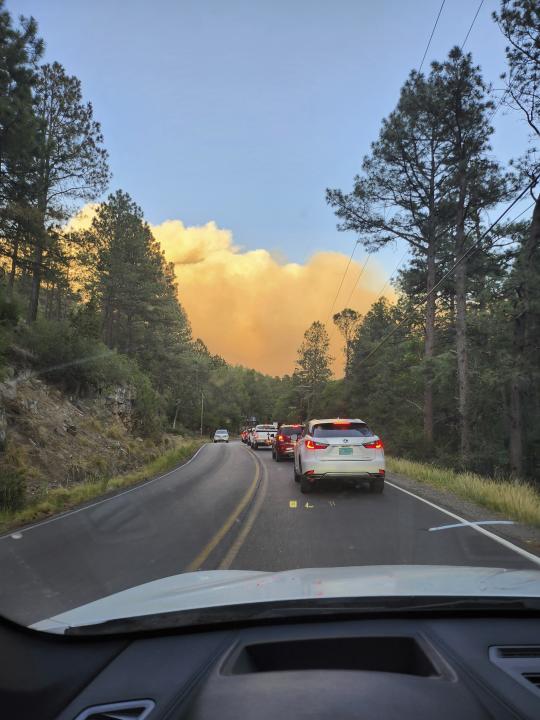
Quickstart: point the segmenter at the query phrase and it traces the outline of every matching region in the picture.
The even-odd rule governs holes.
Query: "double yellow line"
[[[190,564],[186,568],[186,572],[192,572],[200,569],[213,551],[225,537],[252,499],[256,491],[262,472],[261,487],[258,496],[241,530],[227,554],[220,564],[218,569],[228,569],[236,557],[242,545],[250,531],[261,508],[266,494],[267,482],[267,469],[258,458],[249,453],[250,457],[254,460],[256,468],[254,477],[247,491],[221,527]]]

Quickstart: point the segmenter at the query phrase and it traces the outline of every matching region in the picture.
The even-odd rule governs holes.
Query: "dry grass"
[[[111,491],[134,485],[161,474],[174,467],[191,456],[204,442],[197,440],[182,443],[172,449],[162,453],[152,461],[132,471],[109,478],[93,478],[69,487],[57,488],[48,491],[41,499],[29,506],[19,511],[0,511],[0,531],[5,531],[67,510]]]
[[[540,528],[540,493],[530,484],[510,480],[502,481],[492,479],[468,472],[457,472],[450,469],[404,459],[387,457],[387,468],[392,472],[404,475],[422,483],[450,491],[462,498],[471,501],[502,514],[505,518],[529,524]]]

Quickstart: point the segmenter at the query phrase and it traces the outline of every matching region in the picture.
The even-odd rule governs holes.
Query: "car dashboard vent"
[[[540,645],[525,645],[523,646],[493,646],[489,648],[489,657],[492,663],[494,664],[529,691],[540,696]]]
[[[529,658],[540,658],[540,645],[532,645],[530,646],[507,646],[498,648],[498,653],[500,658],[526,659]]]
[[[529,682],[533,684],[534,686],[540,690],[540,673],[523,673],[523,677]]]
[[[75,720],[145,720],[156,705],[153,700],[136,700],[130,701],[113,703],[93,706],[86,709],[78,715]]]

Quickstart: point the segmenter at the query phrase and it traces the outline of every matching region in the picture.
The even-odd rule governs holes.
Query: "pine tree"
[[[67,75],[60,63],[42,65],[36,82],[34,102],[34,110],[39,124],[35,166],[33,177],[37,225],[32,237],[33,252],[31,272],[32,282],[29,306],[29,320],[35,320],[37,316],[41,285],[44,272],[54,260],[59,247],[54,244],[53,234],[55,226],[69,215],[74,201],[95,199],[105,188],[109,178],[107,156],[99,123],[94,120],[92,104],[83,104],[80,79]]]
[[[304,338],[299,348],[296,366],[294,373],[295,386],[303,402],[307,418],[317,407],[319,397],[325,385],[332,378],[331,363],[333,359],[329,353],[329,337],[324,324],[319,321],[314,321],[304,334]]]
[[[445,191],[444,181],[447,171],[444,162],[446,139],[444,132],[445,109],[433,78],[412,71],[402,89],[397,107],[383,123],[378,140],[372,144],[371,153],[363,159],[362,174],[355,178],[353,191],[348,195],[339,190],[327,190],[327,199],[341,221],[338,229],[354,231],[367,248],[378,249],[398,240],[406,241],[413,253],[422,259],[425,278],[424,287],[426,292],[424,357],[425,364],[424,405],[424,435],[429,444],[433,438],[433,395],[432,362],[435,351],[435,318],[436,296],[431,291],[436,281],[436,268],[440,245],[448,235],[448,219],[445,215]]]
[[[33,90],[35,82],[36,64],[43,51],[43,41],[37,37],[37,23],[32,19],[21,18],[20,27],[14,27],[10,14],[4,8],[4,0],[0,0],[0,254],[7,258],[9,263],[9,293],[12,294],[20,256],[28,233],[32,230],[35,219],[32,206],[31,175],[36,143],[37,122],[33,112]]]

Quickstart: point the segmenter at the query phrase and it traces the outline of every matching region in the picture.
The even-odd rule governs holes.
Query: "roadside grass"
[[[497,480],[485,477],[469,472],[457,472],[453,470],[419,462],[387,456],[386,460],[388,470],[428,485],[453,492],[458,496],[500,513],[508,519],[525,523],[540,528],[540,494],[531,484],[510,480]]]
[[[0,532],[4,532],[10,529],[30,523],[67,510],[112,491],[130,487],[157,476],[173,468],[184,460],[189,459],[205,442],[201,440],[186,441],[170,450],[164,452],[151,461],[134,470],[108,478],[96,476],[68,487],[55,488],[44,493],[42,498],[22,509],[13,511],[5,510],[0,510]]]

